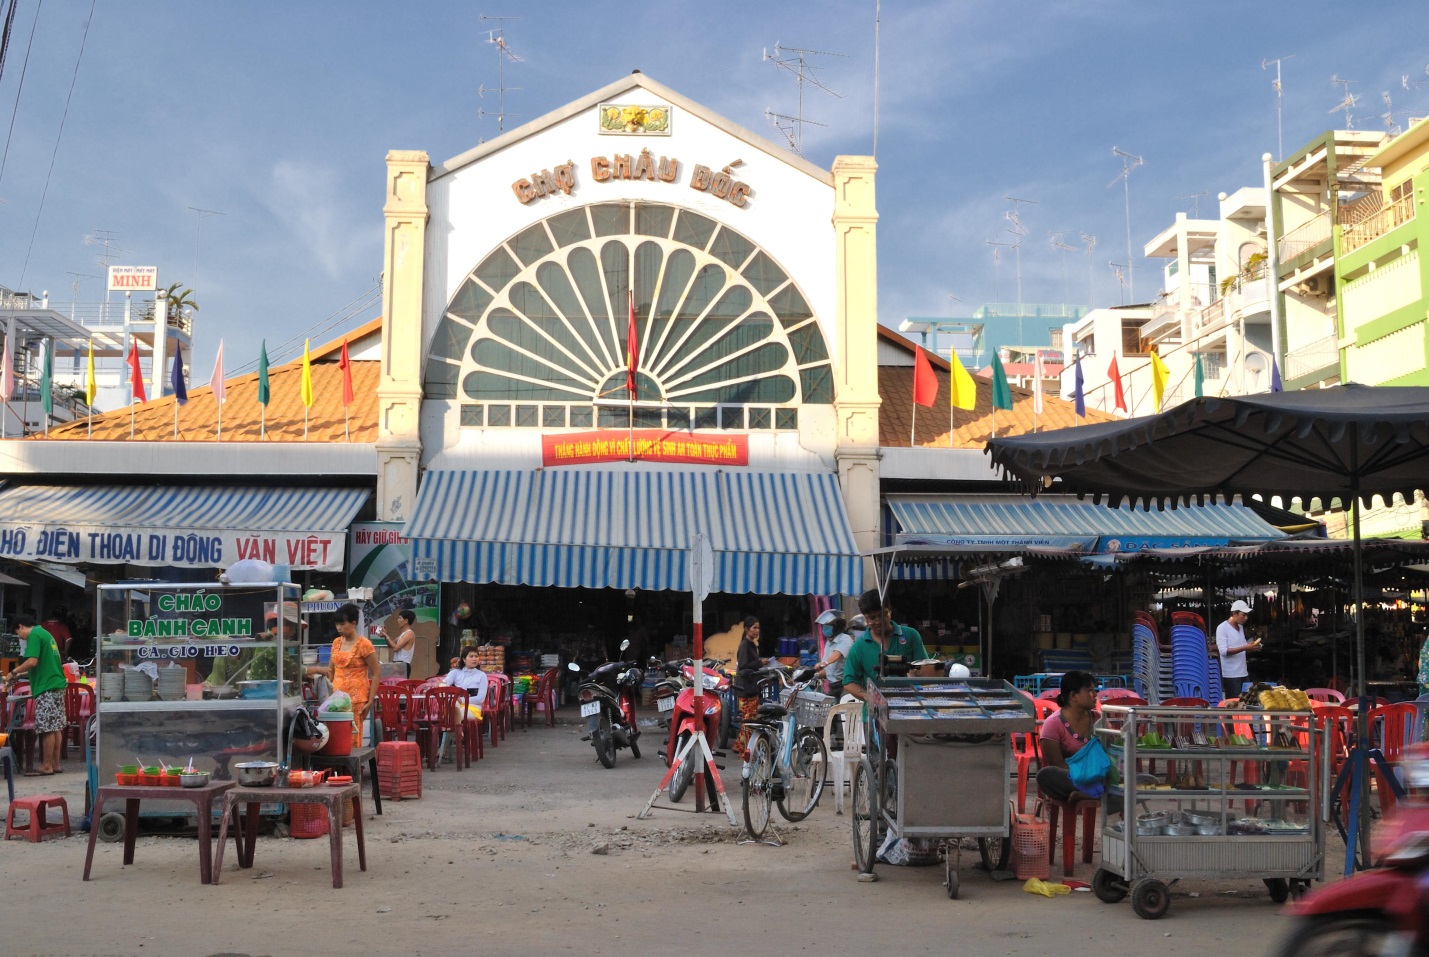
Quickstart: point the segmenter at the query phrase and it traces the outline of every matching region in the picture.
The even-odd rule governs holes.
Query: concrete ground
[[[511,955],[667,954],[695,935],[697,951],[907,955],[956,953],[1039,957],[1080,952],[1185,956],[1267,953],[1289,923],[1258,880],[1179,884],[1166,919],[1138,919],[1127,902],[1108,906],[1086,892],[1049,899],[1025,893],[1019,881],[995,883],[975,867],[977,850],[962,852],[960,900],[947,899],[940,868],[877,867],[877,883],[859,883],[853,870],[849,817],[835,815],[831,793],[807,821],[778,828],[785,846],[744,845],[722,815],[658,810],[645,822],[635,818],[662,776],[657,728],[646,731],[642,760],[621,750],[616,768],[602,769],[575,723],[517,731],[470,769],[427,773],[421,800],[386,801],[380,818],[367,806],[368,871],[359,872],[351,830],[346,837],[346,887],[335,891],[329,881],[327,840],[260,838],[253,870],[238,870],[230,843],[220,886],[199,885],[193,837],[141,837],[133,866],[122,867],[122,844],[98,844],[91,882],[81,882],[86,835],[34,845],[15,839],[0,847],[1,942],[7,955],[364,955],[481,953]],[[59,777],[18,779],[21,794],[53,791],[66,796],[76,825],[83,809],[83,763],[71,759]],[[739,805],[739,763],[730,759],[722,776]],[[1095,865],[1078,864],[1077,877],[1090,881]],[[1343,859],[1338,838],[1331,856]]]

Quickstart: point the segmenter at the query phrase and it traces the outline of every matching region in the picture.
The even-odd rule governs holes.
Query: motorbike
[[[1379,866],[1314,890],[1286,908],[1297,920],[1274,953],[1280,957],[1310,957],[1314,955],[1429,955],[1429,803],[1403,803],[1396,818],[1397,834],[1383,835],[1385,851],[1378,859]]]
[[[620,645],[622,659],[603,664],[589,672],[577,688],[581,716],[587,719],[592,731],[582,739],[591,741],[601,765],[607,768],[614,768],[618,750],[628,747],[636,760],[642,756],[637,742],[640,735],[636,714],[637,697],[644,678],[643,670],[623,660],[623,654],[631,643],[627,640]],[[582,670],[576,662],[570,662],[567,668],[578,673]]]
[[[693,660],[665,663],[652,658],[650,665],[664,670],[668,676],[657,684],[654,693],[657,711],[669,715],[667,743],[661,755],[668,767],[696,729],[693,681],[695,672]],[[724,663],[706,659],[702,672],[702,704],[705,717],[705,729],[717,738],[722,734],[728,736],[728,711],[724,706],[720,692],[729,686],[729,677],[716,668]],[[680,802],[693,779],[694,763],[686,760],[667,785],[667,794],[672,802]],[[721,741],[716,747],[724,747]]]

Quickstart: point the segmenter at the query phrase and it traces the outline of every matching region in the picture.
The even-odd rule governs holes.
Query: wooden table
[[[326,807],[329,820],[330,856],[333,888],[343,887],[342,813],[345,803],[350,800],[354,808],[354,824],[361,871],[366,869],[364,827],[359,784],[355,782],[342,787],[318,786],[310,788],[280,787],[234,787],[225,794],[217,858],[213,861],[212,884],[221,882],[223,848],[231,818],[235,824],[238,861],[241,868],[252,868],[254,860],[260,808],[263,803],[320,804]],[[240,819],[240,804],[245,813]]]
[[[138,826],[140,804],[143,799],[189,801],[195,805],[198,821],[199,858],[201,882],[206,884],[215,882],[212,864],[211,834],[212,809],[215,799],[236,786],[232,780],[210,781],[201,787],[191,788],[166,786],[104,785],[99,787],[93,804],[87,853],[82,880],[89,881],[96,840],[100,829],[99,822],[105,801],[122,798],[125,802],[124,865],[133,865]]]
[[[382,809],[375,747],[353,747],[349,755],[332,755],[317,753],[306,755],[310,767],[314,769],[337,768],[345,770],[353,779],[356,784],[361,785],[364,765],[369,769],[372,795],[376,814],[381,815]]]

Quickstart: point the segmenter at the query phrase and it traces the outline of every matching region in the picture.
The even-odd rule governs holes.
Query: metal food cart
[[[99,625],[95,752],[89,764],[89,788],[111,782],[121,765],[188,766],[207,771],[218,781],[231,778],[231,764],[254,760],[280,761],[286,720],[301,703],[302,674],[291,646],[297,632],[288,616],[275,611],[297,599],[297,585],[282,583],[229,585],[138,582],[98,586],[96,621]],[[190,802],[145,801],[144,817],[182,818],[194,812]],[[122,834],[122,814],[110,813],[96,823],[106,841]],[[219,688],[203,684],[221,662],[230,682]]]
[[[1009,805],[1015,768],[1010,736],[1035,730],[1035,712],[1031,702],[1005,681],[994,679],[880,678],[870,681],[865,712],[865,757],[853,773],[852,822],[855,858],[861,874],[872,874],[879,848],[885,837],[934,839],[942,843],[948,897],[956,898],[959,890],[957,838],[977,837],[985,864],[990,870],[1003,866],[1010,829]]]
[[[1093,890],[1104,903],[1116,903],[1130,894],[1134,911],[1146,920],[1163,917],[1170,905],[1168,884],[1180,879],[1262,879],[1276,903],[1303,892],[1311,880],[1323,880],[1330,758],[1327,736],[1320,733],[1310,712],[1230,708],[1147,707],[1104,704],[1095,731],[1113,762],[1113,778],[1104,798],[1104,811],[1116,809],[1107,802],[1123,802],[1128,811],[1113,822],[1105,812],[1100,866],[1093,880]]]

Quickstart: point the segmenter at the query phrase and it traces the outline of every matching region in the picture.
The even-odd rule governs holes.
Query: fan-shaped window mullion
[[[636,346],[640,351],[642,367],[648,345],[656,334],[654,309],[665,266],[665,250],[655,241],[647,240],[639,242],[631,252],[631,285],[634,291],[634,315],[636,330]],[[628,337],[628,314],[625,332]]]
[[[630,250],[622,240],[608,240],[602,246],[600,252],[601,276],[610,313],[610,334],[623,365],[627,347],[627,326],[630,304]]]
[[[579,376],[593,383],[600,380],[600,374],[586,368],[564,352],[525,316],[514,312],[508,312],[504,315],[493,315],[488,321],[488,328],[492,337],[499,340],[514,351],[550,366],[558,366],[563,372]]]
[[[672,332],[676,327],[676,312],[695,274],[695,258],[687,249],[676,249],[667,257],[658,297],[651,318],[652,332],[650,338],[651,345],[647,353],[651,366],[655,364]],[[654,331],[658,322],[658,332]]]
[[[597,256],[592,249],[582,246],[573,249],[567,261],[568,270],[584,303],[593,328],[608,352],[613,365],[618,364],[622,353],[612,333],[612,325],[608,310],[608,299]]]
[[[732,325],[667,378],[668,388],[673,389],[695,377],[731,359],[754,351],[766,344],[773,334],[774,323],[771,317],[761,312],[753,312],[734,321]]]
[[[653,354],[651,367],[657,369],[681,355],[685,343],[698,327],[701,320],[723,293],[729,275],[723,266],[711,261],[698,268],[671,323],[672,329],[683,329],[683,332],[673,333],[675,340],[668,348],[663,347]],[[707,301],[701,303],[693,298],[708,290]],[[719,286],[711,289],[713,280],[718,280]]]
[[[677,374],[693,361],[697,361],[700,353],[707,349],[711,342],[725,335],[731,327],[747,314],[751,306],[752,296],[748,287],[735,284],[727,287],[707,310],[666,364],[666,368]]]
[[[594,379],[598,379],[603,370],[596,368],[595,360],[586,351],[574,333],[551,304],[531,283],[522,281],[512,285],[509,298],[510,308],[525,320],[534,331],[557,352]],[[533,306],[542,309],[541,314],[536,314]]]
[[[604,366],[614,362],[614,357],[607,352],[606,344],[598,333],[579,296],[571,284],[571,279],[557,261],[548,261],[540,264],[536,274],[537,281],[559,314],[563,316],[575,334],[588,350],[595,365]]]

